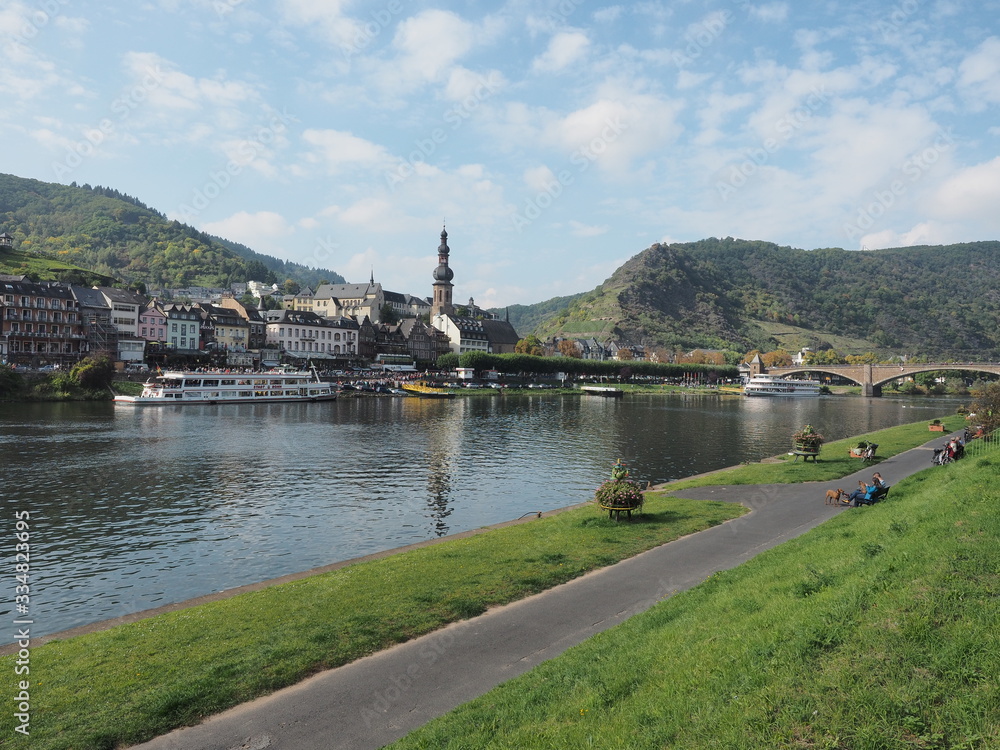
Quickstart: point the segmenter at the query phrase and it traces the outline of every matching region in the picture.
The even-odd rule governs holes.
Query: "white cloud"
[[[886,248],[944,244],[959,241],[955,236],[954,229],[934,222],[922,222],[903,232],[898,232],[888,229],[865,235],[858,240],[858,248],[877,249]]]
[[[311,0],[278,0],[277,5],[283,21],[288,25],[309,29],[334,45],[348,56],[365,48],[373,35],[366,32],[362,23],[344,14],[344,7],[348,4],[347,0],[327,0],[321,4]],[[375,31],[381,31],[380,24],[374,24]],[[389,21],[394,20],[390,13]]]
[[[262,211],[254,213],[240,211],[227,218],[201,225],[200,229],[205,232],[246,245],[260,251],[272,253],[284,249],[288,239],[294,232],[294,227],[279,214],[271,211]]]
[[[787,18],[789,10],[788,4],[783,2],[775,2],[757,6],[753,5],[749,6],[750,16],[767,23],[777,23],[785,21]]]
[[[966,219],[977,218],[990,221],[995,230],[1000,227],[1000,222],[997,218],[997,198],[1000,194],[1000,156],[987,162],[964,168],[942,184],[937,193],[933,202],[942,217],[952,219]]]
[[[590,42],[586,34],[578,31],[559,32],[551,38],[547,50],[533,61],[532,70],[538,73],[549,73],[558,72],[576,63],[584,57],[589,46]]]
[[[442,80],[447,70],[471,49],[475,33],[475,27],[452,12],[434,9],[424,11],[400,22],[392,43],[400,55],[392,64],[398,78],[421,83]]]
[[[389,169],[395,162],[383,147],[345,131],[308,129],[301,134],[303,141],[314,148],[309,159],[322,163],[333,174],[345,168],[357,166],[375,169]]]
[[[611,23],[619,19],[624,11],[624,7],[620,5],[616,5],[603,8],[598,10],[593,13],[593,19],[599,23]]]
[[[973,106],[978,109],[983,107],[986,103],[1000,103],[1000,38],[994,36],[987,39],[962,61],[959,67],[959,77],[958,84],[973,101]]]

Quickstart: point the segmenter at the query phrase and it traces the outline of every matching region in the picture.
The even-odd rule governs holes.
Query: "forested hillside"
[[[597,289],[570,303],[564,310],[534,330],[541,337],[558,335],[577,338],[606,333],[630,342],[682,348],[703,347],[739,350],[775,348],[775,330],[784,326],[802,331],[804,340],[815,348],[828,348],[830,338],[851,338],[886,352],[923,353],[955,359],[1000,357],[1000,242],[982,242],[943,246],[924,246],[860,252],[837,249],[801,250],[765,242],[715,238],[693,243],[652,246],[627,262]]]
[[[164,216],[136,199],[111,188],[54,184],[0,174],[0,230],[14,236],[16,249],[27,256],[39,256],[122,280],[125,284],[172,288],[196,285],[218,287],[252,279],[280,283],[289,277],[302,284],[313,284],[320,279],[342,280],[342,276],[325,269],[312,269],[253,252],[247,247],[215,238]],[[21,273],[23,263],[0,257],[0,272]]]

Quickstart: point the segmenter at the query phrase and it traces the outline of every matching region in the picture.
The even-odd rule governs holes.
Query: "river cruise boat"
[[[263,402],[331,401],[337,398],[337,392],[331,384],[320,380],[315,371],[310,373],[277,371],[261,373],[243,374],[166,371],[151,377],[144,385],[142,393],[138,396],[115,395],[115,403],[134,405],[165,405],[195,403],[208,404]]]
[[[744,386],[743,395],[756,397],[763,396],[780,396],[813,397],[820,395],[820,382],[815,380],[795,380],[763,375],[755,375]]]

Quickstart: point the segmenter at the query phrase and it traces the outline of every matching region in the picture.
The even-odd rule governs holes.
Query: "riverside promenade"
[[[842,512],[863,513],[869,509],[824,505],[824,492],[833,486],[851,490],[877,470],[892,484],[930,466],[933,450],[947,438],[940,434],[927,443],[838,480],[819,483],[701,487],[682,490],[683,497],[741,503],[752,511],[737,519],[672,542],[531,597],[496,609],[338,668],[322,672],[298,684],[224,712],[196,726],[180,729],[135,747],[154,750],[376,750],[477,696],[677,593],[693,587],[718,571],[733,568],[766,550],[798,536]]]

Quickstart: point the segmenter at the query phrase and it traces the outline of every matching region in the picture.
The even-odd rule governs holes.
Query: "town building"
[[[340,358],[349,359],[357,356],[358,344],[358,323],[346,318],[326,318],[311,312],[288,310],[266,311],[266,336],[268,345],[278,347],[283,353],[296,358],[305,358],[315,355],[328,355],[314,358]]]
[[[203,312],[202,339],[204,347],[218,350],[242,352],[247,350],[249,342],[249,322],[241,316],[237,310],[232,308],[205,303],[197,305]]]
[[[380,313],[386,302],[385,293],[380,283],[375,283],[373,274],[369,282],[361,284],[326,284],[318,286],[313,296],[312,311],[327,317],[351,317],[360,323],[366,316],[374,323],[380,322]]]
[[[86,351],[84,329],[77,302],[69,286],[52,283],[35,283],[18,276],[0,276],[0,360],[13,364],[39,365],[76,362]]]
[[[264,321],[261,312],[256,308],[245,305],[238,300],[231,297],[223,297],[220,301],[220,306],[234,311],[247,322],[248,327],[247,336],[247,348],[251,350],[258,350],[264,348],[266,344],[266,334]]]
[[[112,310],[110,302],[98,288],[72,285],[70,289],[77,303],[84,329],[85,339],[82,351],[92,356],[105,356],[113,360],[118,357],[118,330],[112,322]]]
[[[117,349],[115,359],[128,363],[143,362],[146,341],[139,333],[140,325],[139,321],[140,313],[145,305],[146,299],[133,291],[108,287],[99,287],[98,289],[111,309],[111,323],[117,331]]]
[[[175,303],[161,304],[159,306],[164,315],[166,320],[167,335],[165,343],[170,350],[179,353],[192,353],[201,350],[202,346],[200,335],[202,318],[200,309],[191,305]]]

